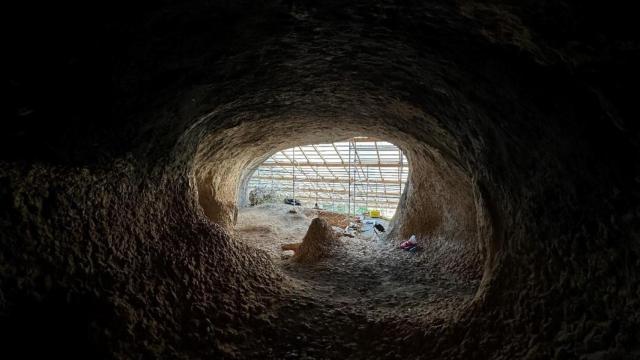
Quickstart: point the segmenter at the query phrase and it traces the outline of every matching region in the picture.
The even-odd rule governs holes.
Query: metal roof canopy
[[[312,204],[316,203],[326,209],[354,214],[359,210],[380,209],[385,216],[393,216],[408,177],[409,168],[407,158],[398,147],[388,142],[369,137],[356,137],[345,141],[331,143],[298,146],[277,152],[258,167],[249,182],[249,189],[260,188],[277,192],[286,197],[307,200]]]

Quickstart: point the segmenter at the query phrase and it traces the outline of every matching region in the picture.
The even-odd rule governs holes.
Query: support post
[[[350,222],[351,202],[351,139],[349,139],[348,146],[349,144],[348,151],[348,181],[348,201],[347,214],[348,222]]]

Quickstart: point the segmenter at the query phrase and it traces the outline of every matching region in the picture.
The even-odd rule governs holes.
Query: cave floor
[[[252,348],[275,358],[359,358],[372,351],[389,359],[401,355],[394,350],[401,346],[412,346],[407,343],[416,330],[441,324],[454,315],[473,297],[478,282],[457,278],[429,265],[420,252],[412,253],[401,250],[391,241],[373,236],[340,237],[341,246],[334,255],[314,264],[293,263],[280,248],[281,244],[301,241],[315,213],[309,209],[294,214],[288,213],[289,205],[263,205],[240,210],[236,228],[238,237],[242,242],[266,251],[283,274],[287,285],[287,300],[276,303],[272,308],[273,313],[263,315],[266,322],[277,325],[279,332],[266,334],[266,344],[252,344]]]

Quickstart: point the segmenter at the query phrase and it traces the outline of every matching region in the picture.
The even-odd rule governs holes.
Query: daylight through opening
[[[251,205],[266,203],[288,203],[354,215],[389,218],[394,216],[409,174],[409,163],[401,149],[394,144],[371,137],[355,137],[344,141],[298,146],[276,152],[258,167],[249,181],[248,192]]]

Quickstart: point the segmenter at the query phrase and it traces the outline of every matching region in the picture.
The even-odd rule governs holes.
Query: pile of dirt
[[[312,263],[328,256],[339,243],[338,237],[337,237],[332,228],[326,220],[322,218],[314,218],[302,242],[302,243],[292,259],[293,261],[301,263]]]

